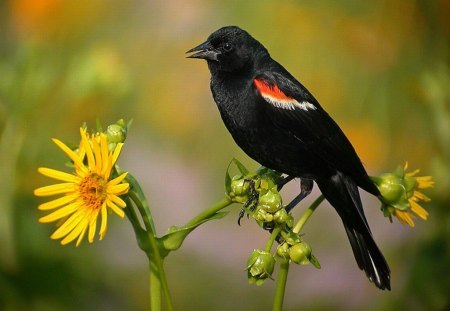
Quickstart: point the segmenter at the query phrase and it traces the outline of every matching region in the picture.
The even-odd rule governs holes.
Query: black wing
[[[352,177],[359,186],[369,192],[378,195],[378,189],[370,180],[355,150],[341,129],[303,85],[293,78],[289,73],[285,73],[286,77],[279,73],[271,71],[261,73],[255,76],[253,83],[255,90],[261,98],[268,112],[269,118],[274,125],[293,136],[316,158],[332,170],[336,170]]]

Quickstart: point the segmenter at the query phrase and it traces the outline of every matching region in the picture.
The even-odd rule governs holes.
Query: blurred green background
[[[66,142],[77,142],[79,126],[85,121],[93,127],[98,116],[105,125],[122,118],[135,119],[119,163],[140,180],[151,204],[158,232],[162,234],[171,225],[181,225],[198,212],[222,198],[224,172],[231,158],[236,157],[255,170],[258,166],[236,147],[223,125],[209,91],[209,75],[206,64],[185,58],[184,52],[203,41],[211,32],[224,25],[238,25],[247,30],[267,47],[273,56],[306,85],[346,132],[372,176],[392,169],[408,160],[412,169],[421,168],[424,175],[434,175],[436,187],[427,193],[434,201],[423,206],[431,213],[428,222],[418,220],[414,229],[390,222],[381,215],[377,199],[364,195],[365,206],[373,232],[392,269],[392,292],[378,291],[357,267],[340,221],[334,211],[326,205],[318,209],[304,231],[323,267],[320,271],[308,266],[290,268],[285,310],[443,310],[449,307],[450,279],[450,127],[449,123],[450,73],[449,68],[450,2],[445,0],[343,1],[324,0],[236,1],[177,0],[165,1],[78,0],[2,0],[0,7],[0,310],[148,310],[148,276],[146,258],[136,245],[130,223],[112,216],[106,239],[92,244],[62,246],[48,237],[55,228],[36,222],[40,214],[35,207],[44,200],[32,196],[33,189],[52,182],[36,173],[39,165],[63,169],[66,158],[49,139],[56,136]],[[176,310],[270,310],[275,282],[268,281],[261,287],[246,284],[245,261],[254,248],[262,248],[267,237],[253,222],[245,220],[240,228],[236,223],[239,207],[234,206],[226,219],[206,224],[191,234],[181,249],[165,261]],[[299,185],[291,184],[284,192],[286,200],[296,194]],[[293,215],[300,216],[302,207],[297,207]],[[317,188],[309,200],[318,195]]]

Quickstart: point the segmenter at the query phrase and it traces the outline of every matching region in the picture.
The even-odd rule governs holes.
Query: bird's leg
[[[285,208],[286,212],[288,213],[302,200],[310,194],[313,188],[313,180],[309,179],[302,178],[301,180],[300,187],[301,191],[299,195],[292,200]]]
[[[296,177],[294,176],[288,176],[284,177],[281,181],[277,183],[277,190],[280,191],[284,186],[285,185],[289,182],[293,180]]]
[[[240,226],[240,222],[244,215],[248,207],[250,211],[254,211],[257,205],[259,197],[259,193],[256,191],[255,186],[255,181],[252,179],[247,179],[249,180],[244,180],[249,182],[249,195],[247,200],[244,205],[239,214],[238,223]]]

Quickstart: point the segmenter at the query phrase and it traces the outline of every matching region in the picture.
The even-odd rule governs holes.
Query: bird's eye
[[[229,43],[225,43],[223,46],[223,50],[226,52],[230,52],[233,48],[233,46]]]

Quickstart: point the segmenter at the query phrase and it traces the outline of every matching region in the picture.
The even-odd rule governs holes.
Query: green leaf
[[[311,253],[309,260],[310,262],[315,268],[320,269],[321,267],[320,263],[319,262],[316,257],[312,254]]]
[[[225,186],[227,197],[231,191],[231,181],[232,181],[231,177],[229,173],[229,167],[230,165],[229,165],[226,171],[225,178]],[[229,163],[231,164],[231,162]]]
[[[235,158],[233,158],[232,161],[236,166],[242,175],[244,175],[244,176],[249,174],[249,170],[238,160]]]
[[[96,128],[97,132],[101,133],[102,131],[102,127],[101,122],[99,118],[96,118]]]
[[[228,214],[228,211],[223,212],[218,212],[210,216],[191,226],[187,227],[178,227],[174,226],[169,228],[169,232],[165,235],[159,238],[158,239],[161,244],[165,250],[171,251],[176,250],[181,247],[182,244],[187,235],[200,225],[208,221],[222,218]]]

